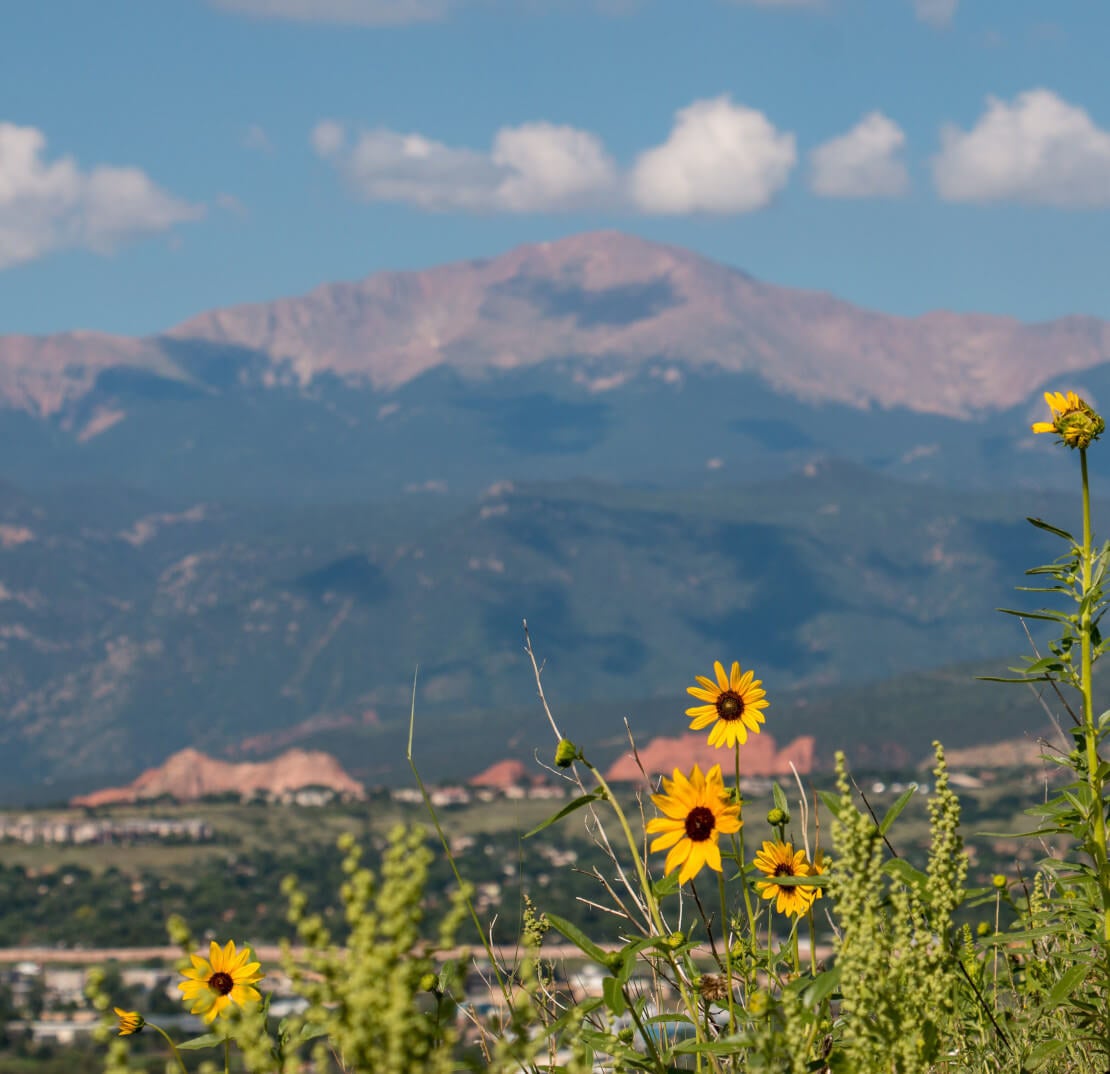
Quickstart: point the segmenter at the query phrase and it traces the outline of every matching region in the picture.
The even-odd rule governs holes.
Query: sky
[[[1075,313],[1110,318],[1110,85],[1104,74],[1110,6],[1101,0],[408,0],[4,0],[0,20],[0,334],[92,329],[135,335],[155,333],[205,309],[302,293],[321,283],[478,257],[587,230],[610,227],[686,247],[772,283],[831,292],[865,307],[911,316],[937,309],[999,313],[1034,321]]]

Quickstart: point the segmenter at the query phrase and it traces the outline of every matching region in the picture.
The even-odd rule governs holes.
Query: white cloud
[[[722,98],[698,101],[677,112],[675,123],[666,142],[640,155],[631,174],[631,194],[634,204],[647,213],[674,214],[698,212],[729,213],[747,212],[766,206],[786,182],[797,160],[794,135],[778,132],[762,113]]]
[[[950,24],[954,17],[960,0],[914,0],[914,6],[917,17],[922,21],[934,27],[941,28]]]
[[[818,195],[829,197],[895,197],[905,192],[910,184],[907,169],[900,155],[907,139],[900,126],[878,111],[869,114],[848,132],[824,143],[812,151],[810,157],[812,170],[811,187]]]
[[[346,140],[346,133],[342,124],[334,120],[325,119],[318,122],[311,133],[310,140],[313,148],[318,155],[325,158],[332,157],[342,149]]]
[[[140,235],[164,231],[181,222],[202,216],[203,207],[191,205],[160,189],[141,169],[100,165],[84,173],[69,156],[49,162],[43,158],[47,138],[38,129],[0,122],[0,269],[36,259],[56,249],[81,248],[108,254],[122,242]]]
[[[208,0],[210,5],[226,11],[255,17],[374,26],[398,25],[407,23],[437,20],[444,17],[452,5],[450,0]]]
[[[679,112],[667,141],[641,154],[630,171],[621,173],[597,135],[577,128],[538,121],[498,130],[488,151],[448,145],[419,134],[382,129],[352,133],[332,119],[320,120],[309,136],[316,155],[334,165],[353,191],[368,201],[404,202],[428,211],[499,212],[519,213],[619,207],[657,214],[748,212],[765,206],[784,185],[797,159],[793,134],[778,132],[761,113],[721,98],[696,102]]]
[[[349,142],[344,128],[327,119],[316,126],[310,139],[318,155],[333,162],[356,192],[368,200],[404,202],[426,210],[457,210],[475,212],[523,212],[564,210],[596,203],[610,197],[616,182],[616,168],[595,135],[571,127],[539,122],[499,130],[488,153],[466,148],[451,147],[420,135],[381,130],[363,132]]]
[[[247,126],[242,137],[242,146],[247,149],[264,153],[272,153],[274,148],[267,132],[261,125],[255,123]]]
[[[934,182],[939,195],[947,201],[968,202],[1009,201],[1063,207],[1110,207],[1110,133],[1097,127],[1086,112],[1045,89],[1037,89],[1020,94],[1012,103],[988,97],[987,110],[969,132],[947,124],[941,131],[941,149],[933,161]]]

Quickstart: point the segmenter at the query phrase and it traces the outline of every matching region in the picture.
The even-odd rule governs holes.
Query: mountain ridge
[[[449,368],[478,379],[570,359],[579,382],[598,395],[619,388],[634,371],[651,368],[677,382],[688,367],[754,374],[769,386],[803,401],[912,410],[962,419],[1016,405],[1052,376],[1089,369],[1110,360],[1110,323],[1076,315],[1034,325],[998,315],[934,311],[911,319],[865,310],[824,292],[797,290],[770,284],[686,250],[604,230],[513,249],[497,257],[443,265],[420,271],[375,273],[359,281],[322,284],[305,295],[202,312],[156,336],[139,339],[89,332],[0,337],[0,405],[55,421],[79,435],[97,415],[77,419],[71,411],[114,371],[126,371],[202,391],[212,389],[179,359],[183,342],[235,349],[250,372],[230,366],[224,376],[256,378],[262,386],[308,390],[324,377],[389,395],[434,369]]]

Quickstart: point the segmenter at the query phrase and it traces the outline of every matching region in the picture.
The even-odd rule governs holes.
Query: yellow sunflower
[[[737,743],[745,744],[749,733],[758,734],[765,719],[762,709],[768,707],[761,681],[754,678],[754,671],[742,672],[739,662],[734,662],[728,675],[719,661],[714,664],[717,682],[702,676],[696,676],[699,686],[686,688],[689,695],[707,703],[686,709],[686,715],[692,719],[691,730],[697,730],[715,724],[708,738],[709,745],[731,747]]]
[[[681,866],[678,883],[682,884],[695,877],[705,864],[719,873],[723,869],[718,841],[719,835],[738,832],[742,824],[739,804],[729,804],[720,766],[716,765],[705,774],[695,765],[689,778],[676,768],[672,780],[663,779],[664,793],[652,795],[652,801],[665,815],[651,819],[646,826],[647,833],[658,835],[651,845],[651,853],[670,848],[663,868],[668,875]]]
[[[823,875],[828,871],[829,859],[825,857],[823,851],[818,848],[812,862],[807,862],[808,870],[808,875],[817,876]],[[794,890],[800,890],[807,898],[810,906],[819,899],[823,897],[823,887],[814,887],[802,886]]]
[[[204,1021],[210,1023],[219,1015],[226,1012],[233,1003],[241,1006],[261,999],[260,993],[253,985],[263,977],[259,963],[252,960],[251,948],[245,947],[237,953],[235,942],[229,940],[224,948],[212,940],[210,947],[210,955],[207,960],[196,954],[191,954],[192,968],[182,972],[186,979],[178,984],[186,1002],[192,1004],[191,1014],[203,1014]]]
[[[140,1032],[146,1023],[142,1015],[135,1011],[127,1011],[115,1006],[113,1009],[118,1018],[118,1030],[120,1036],[131,1035]]]
[[[753,861],[754,867],[768,877],[801,877],[813,875],[804,850],[795,851],[791,843],[765,841]],[[773,882],[756,882],[756,888],[764,899],[775,899],[777,912],[799,917],[806,913],[817,896],[814,892],[820,889],[780,885]]]
[[[1056,433],[1063,443],[1072,448],[1086,448],[1101,435],[1105,427],[1103,419],[1076,393],[1045,392],[1044,398],[1050,409],[1052,420],[1048,422],[1037,422],[1032,425],[1032,430],[1035,434]]]

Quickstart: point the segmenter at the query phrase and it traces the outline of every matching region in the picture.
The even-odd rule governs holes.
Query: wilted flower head
[[[1055,433],[1068,448],[1086,448],[1101,435],[1106,427],[1102,417],[1074,392],[1046,392],[1044,398],[1050,409],[1052,421],[1034,423],[1031,430],[1035,433]]]
[[[113,1010],[118,1017],[118,1030],[120,1036],[131,1035],[140,1032],[146,1023],[142,1015],[136,1011],[128,1011],[114,1006]]]

